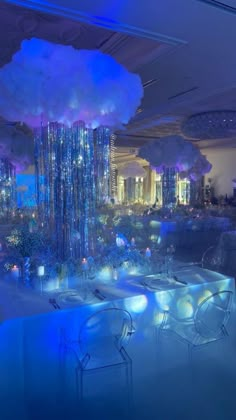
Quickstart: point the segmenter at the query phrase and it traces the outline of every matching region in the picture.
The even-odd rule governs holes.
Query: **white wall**
[[[215,194],[216,196],[223,195],[227,194],[229,196],[233,196],[233,190],[232,179],[236,178],[236,148],[228,148],[224,149],[203,149],[202,152],[213,166],[211,172],[205,176],[205,184],[209,183],[207,182],[208,178],[212,178],[212,185],[214,188]]]

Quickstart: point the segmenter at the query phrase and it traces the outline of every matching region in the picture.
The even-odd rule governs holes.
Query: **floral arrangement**
[[[6,237],[7,246],[15,252],[18,256],[23,257],[31,257],[35,252],[39,251],[43,251],[45,243],[43,239],[43,235],[38,232],[30,232],[27,225],[22,227],[13,229],[10,234],[10,235]]]
[[[11,270],[15,265],[15,263],[12,263],[8,261],[4,264],[4,271],[11,271]]]
[[[128,267],[135,266],[142,266],[146,265],[147,262],[144,255],[142,255],[140,251],[136,249],[132,249],[131,247],[121,247],[113,246],[115,247],[111,247],[107,254],[107,255],[102,258],[102,262],[104,265],[108,265],[112,267],[113,268],[118,268],[124,266]]]

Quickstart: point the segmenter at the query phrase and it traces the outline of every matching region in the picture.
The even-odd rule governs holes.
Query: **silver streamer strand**
[[[176,194],[177,196],[176,189],[176,172],[175,168],[165,168],[162,177],[162,194],[163,206],[167,206],[171,204],[175,204],[176,202]]]
[[[0,159],[0,215],[5,216],[9,215],[16,207],[16,175],[15,168],[8,159]]]
[[[99,127],[94,131],[95,139],[95,177],[96,187],[97,201],[97,205],[101,205],[107,203],[110,197],[110,130],[105,127]]]

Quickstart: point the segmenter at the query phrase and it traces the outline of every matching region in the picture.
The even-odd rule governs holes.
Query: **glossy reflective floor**
[[[17,419],[26,420],[68,419],[72,420],[81,419],[85,420],[142,419],[148,419],[173,420],[177,419],[196,420],[200,419],[225,420],[235,419],[236,405],[236,332],[235,328],[236,320],[236,312],[233,312],[228,328],[230,335],[228,340],[223,340],[196,351],[194,358],[194,369],[193,376],[187,360],[187,349],[184,344],[168,339],[163,340],[161,348],[158,353],[153,345],[144,352],[141,342],[137,350],[139,361],[133,372],[134,388],[134,401],[130,410],[127,405],[126,390],[123,386],[124,378],[120,372],[110,370],[105,374],[90,375],[86,378],[84,406],[73,406],[73,395],[68,394],[65,400],[55,391],[55,397],[43,395],[45,372],[41,372],[39,382],[42,386],[38,390],[38,395],[32,395],[26,406],[23,398],[18,398],[13,394],[9,400],[4,399],[4,395],[0,396],[0,419],[5,420],[13,420]],[[72,377],[75,372],[71,371]]]

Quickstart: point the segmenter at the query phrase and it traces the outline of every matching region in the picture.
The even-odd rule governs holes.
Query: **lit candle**
[[[45,267],[43,266],[39,266],[37,269],[37,274],[40,278],[41,277],[45,275]]]
[[[175,252],[175,248],[173,244],[170,245],[170,249],[169,249],[171,254],[174,254]]]
[[[147,247],[145,252],[145,256],[148,258],[152,257],[151,256],[151,251],[149,247]]]
[[[82,270],[84,271],[88,270],[88,263],[86,258],[83,258],[82,261]]]
[[[19,277],[19,273],[20,273],[19,269],[20,268],[15,265],[14,264],[11,270],[12,276],[16,279],[20,278]]]
[[[118,279],[118,273],[117,269],[114,268],[113,271],[113,278],[116,282]]]
[[[136,238],[132,237],[131,242],[131,246],[135,246],[135,239]]]

